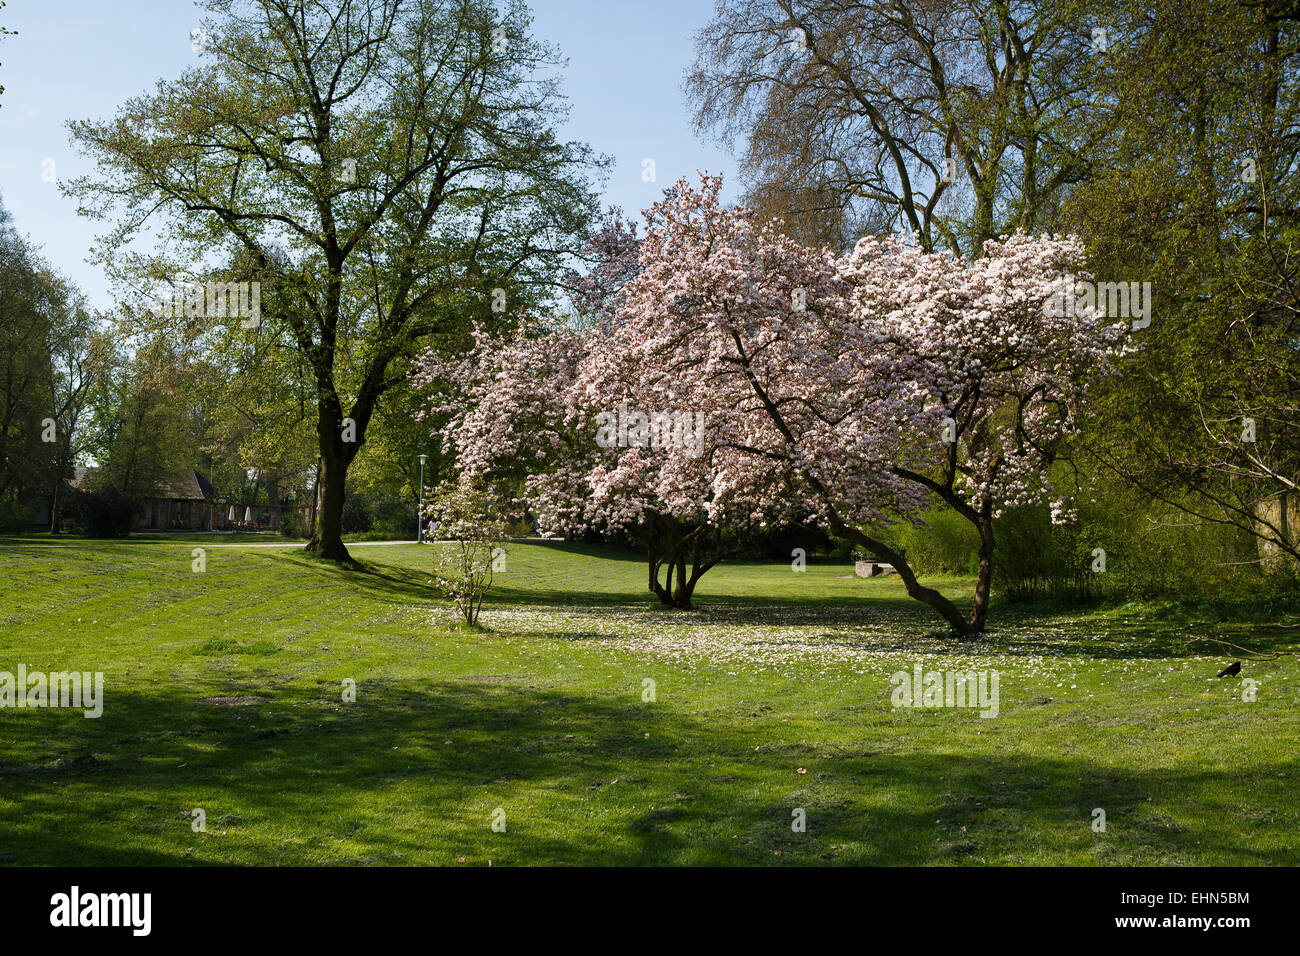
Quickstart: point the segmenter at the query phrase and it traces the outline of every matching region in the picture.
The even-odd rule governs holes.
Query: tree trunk
[[[345,495],[346,463],[343,455],[336,448],[322,449],[321,462],[318,484],[318,504],[313,534],[307,548],[325,558],[340,561],[352,560],[342,539],[342,513]]]
[[[683,610],[692,610],[692,597],[694,588],[701,574],[698,563],[690,577],[686,575],[685,549],[680,527],[673,519],[654,518],[643,531],[647,544],[649,590],[656,595],[665,607]],[[666,554],[659,558],[660,543],[667,538]],[[666,569],[665,581],[660,584],[659,573],[661,568]]]
[[[318,457],[313,486],[313,495],[310,506],[308,527],[312,529],[313,535],[315,530],[321,492],[321,460],[319,456]]]
[[[308,549],[333,560],[350,561],[351,557],[342,540],[342,517],[347,469],[355,458],[365,438],[366,429],[373,413],[375,404],[383,390],[382,382],[383,372],[389,361],[385,359],[372,366],[371,371],[346,417],[332,380],[332,369],[317,367],[319,466],[320,470],[317,515]]]
[[[691,609],[691,601],[695,581],[693,577],[688,580],[686,572],[686,558],[684,548],[679,547],[675,559],[677,579],[673,591],[673,606],[682,609]]]
[[[831,530],[872,552],[878,558],[886,560],[898,571],[909,596],[929,606],[942,616],[959,636],[974,637],[981,633],[987,609],[987,588],[983,607],[978,618],[978,627],[974,625],[975,612],[972,608],[971,619],[964,617],[956,606],[937,590],[920,585],[902,553],[850,526],[844,524],[836,517],[832,517]],[[990,557],[991,561],[991,534],[990,530]],[[986,558],[982,555],[982,565]]]
[[[694,577],[679,576],[674,580],[673,562],[664,562],[668,569],[668,579],[664,585],[658,585],[657,580],[651,589],[665,607],[680,610],[693,610],[692,600],[694,587],[698,579]],[[678,567],[679,575],[682,569]]]
[[[56,534],[58,531],[58,520],[60,504],[59,491],[59,486],[62,482],[62,478],[57,478],[54,484],[51,505],[51,513],[50,534]]]
[[[50,522],[49,530],[51,535],[57,534],[59,527],[59,511],[62,503],[59,492],[64,479],[64,458],[56,459],[55,476],[52,491]]]
[[[56,460],[56,471],[52,494],[51,509],[51,520],[50,533],[55,534],[59,533],[61,509],[64,503],[60,493],[65,480],[71,482],[75,477],[75,469],[72,465],[75,459],[71,445],[70,436],[63,452]]]
[[[977,579],[974,598],[968,621],[971,633],[978,634],[984,630],[988,609],[991,589],[992,559],[994,548],[993,523],[991,513],[991,505],[986,505],[975,523],[980,537]]]

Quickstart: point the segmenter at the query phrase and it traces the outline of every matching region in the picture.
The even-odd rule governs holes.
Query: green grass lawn
[[[1300,864],[1300,669],[1294,656],[1247,661],[1243,675],[1259,682],[1255,702],[1241,700],[1241,680],[1213,677],[1228,656],[1192,638],[1214,637],[1271,651],[1296,646],[1296,622],[1228,624],[1126,608],[1074,612],[995,605],[991,637],[963,645],[931,636],[937,620],[905,596],[897,579],[856,580],[847,565],[732,564],[703,579],[694,612],[668,612],[651,605],[639,556],[600,549],[517,542],[478,632],[459,626],[427,583],[432,549],[413,545],[356,547],[359,570],[344,571],[290,548],[216,548],[237,538],[159,536],[119,542],[0,541],[0,670],[104,671],[104,716],[90,720],[73,710],[0,709],[0,861],[12,864],[488,864]],[[889,675],[919,663],[927,670],[994,669],[1000,673],[999,716],[987,720],[970,708],[894,709]],[[193,832],[187,813],[203,807],[207,832]],[[192,571],[191,548],[205,547],[206,572]],[[1106,810],[1106,832],[1093,832],[1093,808]],[[950,579],[942,587],[969,596],[970,581]],[[805,811],[807,832],[791,830],[794,810]],[[356,702],[342,701],[344,681],[356,681]],[[505,833],[491,828],[496,809],[504,811]]]

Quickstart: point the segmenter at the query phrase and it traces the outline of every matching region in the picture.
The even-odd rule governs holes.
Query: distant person
[[[430,518],[427,524],[426,531],[426,540],[433,540],[436,528],[436,522],[434,519]]]

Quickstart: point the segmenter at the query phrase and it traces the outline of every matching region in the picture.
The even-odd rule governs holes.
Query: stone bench
[[[888,563],[875,561],[857,561],[854,566],[855,572],[858,577],[866,578],[897,573],[893,565]]]

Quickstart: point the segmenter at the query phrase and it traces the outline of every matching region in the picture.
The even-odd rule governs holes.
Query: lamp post
[[[424,484],[424,472],[427,455],[422,454],[419,456],[420,464],[420,486],[419,507],[417,515],[417,543],[423,543],[423,531],[424,527],[423,514]]]

